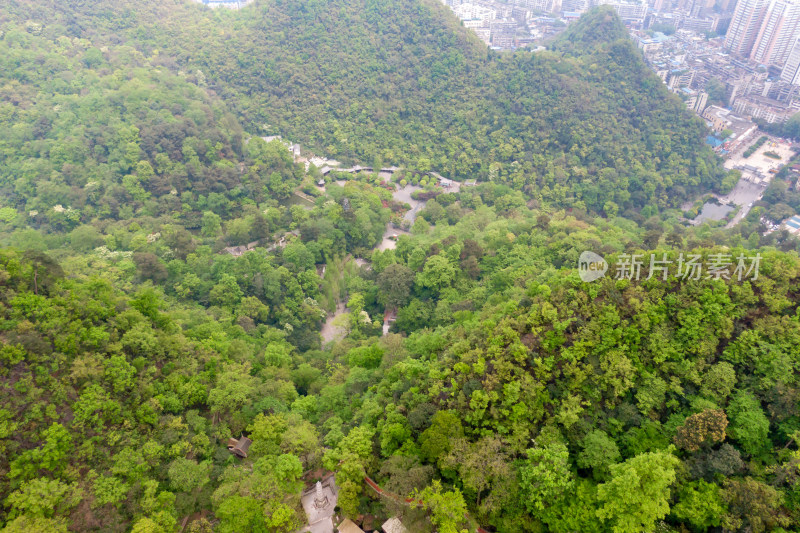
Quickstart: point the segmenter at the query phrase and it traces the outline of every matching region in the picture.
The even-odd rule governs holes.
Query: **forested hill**
[[[627,31],[611,9],[597,9],[569,25],[550,47],[560,51],[569,50],[578,55],[582,54],[592,47],[599,47],[615,41],[628,38]]]
[[[94,46],[127,44],[153,58],[154,64],[195,75],[228,104],[252,133],[280,133],[320,153],[346,160],[406,165],[422,170],[433,169],[457,179],[477,178],[506,183],[536,199],[613,214],[634,207],[676,205],[693,192],[728,186],[712,152],[704,145],[705,127],[647,70],[616,15],[605,7],[590,13],[570,35],[569,57],[560,52],[498,54],[487,50],[470,32],[463,28],[445,6],[431,0],[334,0],[328,1],[260,0],[240,11],[210,10],[189,3],[136,1],[55,3],[44,0],[14,0],[0,16],[5,26],[43,25],[45,35],[87,38]]]

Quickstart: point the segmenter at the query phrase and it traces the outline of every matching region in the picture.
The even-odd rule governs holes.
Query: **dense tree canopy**
[[[571,26],[546,52],[489,52],[436,1],[260,0],[236,13],[182,2],[10,0],[0,13],[0,225],[0,509],[0,531],[297,532],[306,522],[299,495],[327,472],[336,473],[339,518],[380,520],[398,514],[413,533],[474,531],[477,524],[492,532],[781,531],[800,523],[798,373],[800,261],[795,240],[763,231],[759,206],[736,228],[688,227],[674,206],[695,193],[722,186],[724,171],[702,141],[706,131],[645,67],[615,14],[601,7]],[[321,174],[267,134],[281,134],[345,161],[404,166],[391,176],[376,172]],[[611,267],[600,281],[582,283],[577,271],[579,256],[588,249],[605,257]],[[777,180],[764,194],[773,215],[800,200]],[[679,276],[688,255],[729,275]],[[443,190],[429,171],[480,184]],[[253,440],[246,459],[228,453],[229,438]],[[653,272],[650,255],[673,266],[666,276]],[[363,482],[367,475],[390,493],[379,496]],[[642,276],[623,268],[641,258]],[[752,268],[737,277],[737,261]]]
[[[80,66],[95,72],[111,67],[119,60],[112,44],[143,67],[153,65],[162,77],[174,72],[224,97],[252,133],[280,133],[341,160],[380,161],[437,171],[457,179],[481,179],[505,183],[532,196],[565,206],[580,205],[599,212],[654,206],[676,206],[693,193],[721,186],[723,173],[705,142],[705,127],[648,69],[613,11],[599,8],[571,28],[548,52],[499,54],[487,50],[443,5],[432,0],[399,1],[343,0],[310,3],[304,0],[262,0],[242,11],[206,10],[188,3],[129,0],[100,5],[96,2],[63,4],[12,0],[8,16],[18,24],[4,41],[7,47],[25,46],[30,37],[17,37],[28,22],[47,39],[78,39],[81,50],[69,53]],[[184,139],[203,164],[211,153],[224,160],[229,134],[203,136],[175,131],[185,128],[177,116],[172,142],[157,147],[184,165],[195,160],[183,149]],[[145,166],[140,176],[133,133],[120,146],[121,173],[136,168],[122,184],[131,195],[144,199],[148,190]],[[15,136],[47,135],[54,117],[32,112],[29,128]],[[154,133],[140,130],[140,148],[147,150]],[[12,68],[8,76],[23,87],[32,83]],[[148,85],[145,81],[113,89],[127,93]],[[192,122],[199,114],[183,113]],[[54,74],[65,65],[53,64]]]

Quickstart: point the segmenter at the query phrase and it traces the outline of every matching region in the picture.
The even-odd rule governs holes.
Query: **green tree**
[[[220,520],[219,531],[223,533],[239,533],[245,531],[267,531],[266,526],[266,518],[264,514],[262,502],[254,498],[237,495],[233,495],[224,499],[216,509],[215,514]]]
[[[712,527],[717,527],[721,524],[722,518],[725,514],[727,509],[722,497],[719,487],[715,484],[699,480],[683,487],[678,495],[677,502],[672,509],[672,514],[679,520],[690,525],[700,531],[704,531]]]
[[[580,468],[591,469],[595,478],[602,481],[608,477],[610,470],[610,466],[616,464],[620,458],[620,453],[616,442],[603,431],[598,429],[591,432],[584,438],[582,445],[582,449],[577,458],[577,463]]]
[[[29,533],[36,532],[59,533],[68,533],[66,521],[62,518],[46,518],[22,516],[14,519],[7,523],[1,531],[3,533]]]
[[[597,512],[598,516],[608,524],[614,533],[630,533],[646,531],[653,531],[657,520],[665,517],[669,511],[670,486],[674,483],[676,476],[675,470],[679,463],[678,459],[669,453],[661,452],[648,452],[634,457],[620,464],[610,466],[611,477],[609,481],[598,486],[598,499],[601,505]]]
[[[704,374],[701,389],[702,394],[715,400],[721,404],[726,401],[734,387],[736,382],[736,373],[733,365],[727,362],[720,362],[711,366],[708,371]]]
[[[11,493],[6,500],[6,504],[11,507],[10,517],[25,516],[31,518],[50,518],[56,515],[62,515],[78,504],[82,497],[82,493],[75,483],[68,484],[56,479],[37,478],[32,480],[23,482],[19,489]]]
[[[441,255],[436,255],[429,258],[426,262],[422,272],[417,275],[417,282],[423,287],[432,289],[437,292],[451,285],[455,279],[456,275],[456,271],[445,256]]]
[[[202,221],[202,225],[201,232],[204,237],[215,237],[219,235],[222,225],[222,220],[220,216],[210,211],[203,212]]]
[[[205,485],[209,482],[209,476],[212,466],[210,462],[203,462],[199,463],[193,460],[182,458],[177,458],[169,466],[167,473],[169,477],[171,487],[176,490],[183,492],[190,492]]]
[[[455,488],[449,491],[444,491],[440,481],[434,480],[432,484],[421,491],[415,491],[412,499],[421,501],[418,505],[431,512],[431,521],[440,533],[459,533],[466,532],[466,515],[467,511],[466,504],[459,490]]]
[[[209,294],[210,301],[214,304],[230,308],[234,308],[241,300],[243,296],[243,292],[234,276],[226,273],[222,275],[219,281],[211,290]]]
[[[744,391],[738,391],[727,409],[731,421],[728,431],[731,437],[739,443],[744,451],[752,455],[756,455],[766,450],[769,446],[769,421],[763,411],[758,400],[751,393]]]
[[[524,504],[528,511],[535,514],[542,511],[547,507],[557,502],[570,491],[574,483],[574,476],[569,466],[569,452],[564,444],[556,442],[545,446],[533,448],[527,451],[527,460],[520,468],[520,490],[523,497]]]
[[[772,487],[751,478],[747,477],[743,479],[729,479],[725,481],[722,492],[722,496],[728,506],[728,512],[723,518],[722,523],[723,527],[729,530],[748,531],[759,533],[778,527],[788,526],[790,520],[779,511],[782,501],[782,494]]]
[[[389,264],[378,276],[377,282],[379,290],[379,300],[388,308],[397,308],[407,304],[410,299],[411,291],[414,281],[414,272],[403,264]]]
[[[443,461],[443,465],[458,472],[459,478],[465,489],[475,494],[477,507],[481,505],[482,496],[485,491],[495,485],[512,477],[512,473],[507,446],[500,438],[487,436],[480,439],[476,443],[471,443],[465,439],[456,439],[452,444],[452,449]]]
[[[99,246],[103,243],[103,238],[96,228],[90,225],[83,225],[74,229],[69,235],[70,244],[73,249],[83,252],[87,252]]]
[[[433,416],[431,420],[431,425],[420,436],[419,440],[420,448],[425,459],[431,462],[435,462],[450,452],[452,448],[452,443],[457,439],[462,437],[464,432],[461,420],[455,412],[449,411],[438,411]]]

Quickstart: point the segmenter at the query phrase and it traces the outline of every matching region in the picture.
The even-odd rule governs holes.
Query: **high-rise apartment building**
[[[800,85],[800,37],[794,39],[793,45],[791,48],[784,66],[781,73],[781,79],[791,84]]]
[[[725,43],[725,47],[733,53],[743,57],[748,57],[752,50],[762,24],[768,4],[767,0],[739,0],[736,6],[735,11],[726,35]]]
[[[785,63],[800,29],[800,0],[774,0],[767,11],[751,52],[750,58],[763,64],[781,66]]]

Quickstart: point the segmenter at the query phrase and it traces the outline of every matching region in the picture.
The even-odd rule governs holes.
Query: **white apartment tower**
[[[800,29],[800,0],[774,0],[767,11],[752,50],[750,58],[763,64],[781,66],[785,63]]]
[[[795,85],[800,85],[800,37],[796,37],[794,41],[785,64],[780,75],[782,80]]]
[[[726,35],[725,43],[725,47],[733,53],[743,57],[748,57],[752,50],[762,24],[768,3],[767,0],[739,0],[736,6],[733,17]]]

